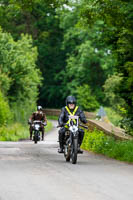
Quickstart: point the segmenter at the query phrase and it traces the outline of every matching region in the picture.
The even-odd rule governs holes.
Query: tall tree
[[[133,102],[133,94],[132,90],[133,86],[133,45],[132,47],[133,41],[133,5],[132,0],[126,1],[128,0],[116,0],[112,1],[108,0],[96,0],[98,1],[93,0],[89,1],[85,0],[81,2],[83,2],[83,6],[81,10],[81,15],[84,22],[93,26],[97,20],[101,19],[104,21],[105,25],[102,34],[103,39],[105,40],[107,44],[112,44],[113,52],[113,53],[116,57],[117,61],[116,69],[118,73],[121,73],[123,78],[120,85],[119,89],[119,93],[120,95],[125,101],[126,102],[124,106],[127,112],[126,113],[127,116],[132,122],[133,118],[132,112]]]
[[[27,35],[22,35],[20,40],[16,41],[13,40],[12,36],[8,33],[3,33],[0,29],[0,89],[8,101],[12,108],[20,110],[18,109],[22,106],[22,110],[26,112],[31,112],[31,111],[35,106],[38,94],[38,86],[41,82],[41,75],[40,71],[36,67],[37,54],[37,50],[32,44],[32,38]]]
[[[65,60],[65,55],[61,48],[61,44],[63,36],[63,33],[59,26],[59,19],[56,13],[56,9],[65,3],[65,0],[60,1],[58,0],[34,0],[30,1],[20,0],[9,0],[5,1],[1,1],[0,12],[1,13],[0,18],[0,24],[3,29],[11,33],[15,40],[19,38],[21,33],[27,33],[33,36],[33,44],[38,47],[38,59],[37,63],[38,67],[41,71],[44,78],[44,81],[40,90],[40,98],[39,103],[45,106],[50,107],[50,106],[55,107],[59,106],[58,102],[58,98],[62,99],[62,93],[59,91],[62,91],[60,84],[55,74],[61,71],[64,66]]]
[[[111,54],[110,47],[105,44],[101,37],[101,32],[99,31],[103,28],[104,24],[100,19],[92,28],[90,25],[86,25],[86,27],[81,27],[80,22],[80,17],[79,13],[81,6],[80,4],[77,5],[73,4],[73,10],[69,9],[64,9],[64,11],[60,13],[61,23],[60,27],[64,30],[64,34],[63,49],[65,50],[67,57],[67,63],[66,68],[62,71],[61,76],[64,72],[64,80],[67,86],[66,93],[72,93],[76,95],[76,89],[80,86],[86,84],[89,86],[92,92],[92,95],[96,96],[97,100],[101,103],[105,102],[104,101],[104,95],[102,86],[103,86],[108,74],[112,74],[114,70],[114,65],[115,61]]]

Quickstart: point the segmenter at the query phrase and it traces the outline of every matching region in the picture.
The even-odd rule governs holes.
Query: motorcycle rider
[[[48,125],[47,124],[47,119],[45,114],[42,108],[42,106],[37,106],[37,110],[38,111],[34,112],[33,113],[29,119],[28,122],[30,125],[29,132],[30,130],[30,140],[32,140],[32,133],[34,128],[33,127],[33,122],[36,120],[40,121],[41,123],[42,121],[40,130],[42,133],[42,142],[44,139],[44,126]]]
[[[59,126],[61,126],[60,130],[59,131],[59,145],[60,147],[58,151],[59,153],[63,153],[63,145],[64,145],[63,143],[65,135],[65,133],[67,129],[65,126],[65,125],[68,121],[69,119],[69,115],[74,115],[79,116],[80,121],[84,123],[84,124],[88,122],[87,121],[83,111],[77,106],[76,105],[76,100],[74,96],[68,96],[66,99],[66,106],[62,108],[61,113],[58,120]],[[80,150],[80,146],[82,142],[84,135],[84,130],[80,128],[79,129],[79,146],[78,153],[82,153],[84,152]]]

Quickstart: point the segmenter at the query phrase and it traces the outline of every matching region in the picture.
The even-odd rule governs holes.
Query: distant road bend
[[[110,159],[103,156],[87,152],[82,155],[78,155],[78,160],[76,165],[66,162],[63,155],[57,153],[58,145],[58,132],[57,128],[53,128],[45,137],[45,141],[35,144],[31,141],[11,142],[0,142],[0,200],[69,200],[133,200],[133,165],[127,164]],[[57,121],[52,121],[54,127],[56,127]]]

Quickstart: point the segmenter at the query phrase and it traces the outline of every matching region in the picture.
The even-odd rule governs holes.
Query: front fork
[[[73,143],[74,139],[77,139],[78,140],[79,133],[77,132],[75,133],[71,133],[70,136],[70,147],[72,148],[73,147]],[[78,142],[77,141],[77,143],[78,143]],[[72,149],[71,150],[72,152]]]

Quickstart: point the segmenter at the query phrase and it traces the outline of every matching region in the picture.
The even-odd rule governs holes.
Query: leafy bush
[[[0,28],[0,88],[2,92],[3,95],[7,97],[9,104],[12,109],[12,111],[14,114],[15,122],[16,120],[20,122],[27,120],[28,115],[35,109],[36,102],[38,97],[38,86],[41,85],[41,81],[42,79],[40,70],[37,68],[36,63],[38,54],[37,52],[37,48],[33,46],[33,42],[31,37],[27,35],[22,34],[19,40],[15,41],[10,33],[7,33],[3,32]]]
[[[0,90],[0,123],[1,127],[3,125],[5,125],[11,120],[12,116],[8,103],[4,98]]]
[[[128,134],[129,134],[133,136],[133,120],[130,118],[124,117],[126,118],[123,118],[120,122],[120,127],[124,129],[126,130],[124,131]]]
[[[7,127],[1,127],[0,130],[0,141],[18,141],[20,139],[24,139],[29,137],[29,132],[27,127],[23,127],[21,124],[17,123],[14,124]]]
[[[27,124],[28,119],[32,112],[36,110],[36,103],[34,102],[31,103],[29,107],[29,102],[30,101],[26,100],[24,106],[22,102],[21,103],[19,102],[18,101],[11,104],[11,109],[14,115],[14,121],[17,122],[18,122],[25,125],[26,124]]]
[[[130,115],[125,107],[120,107],[119,109],[120,111],[120,115],[121,113],[122,119],[120,121],[120,127],[126,130],[124,131],[128,134],[133,136],[133,118],[132,111],[130,111],[131,113]]]
[[[25,139],[29,138],[29,127],[27,126],[23,126],[23,125],[19,123],[16,123],[7,127],[4,126],[0,128],[0,141],[17,141],[21,139]],[[47,133],[52,127],[52,123],[48,121],[48,123],[45,130]]]
[[[82,148],[86,150],[89,150],[94,152],[103,154],[109,157],[114,158],[121,161],[133,162],[133,141],[123,141],[115,140],[113,137],[104,135],[105,134],[101,131],[94,130],[93,132],[86,131],[85,134],[84,139],[82,144]]]

